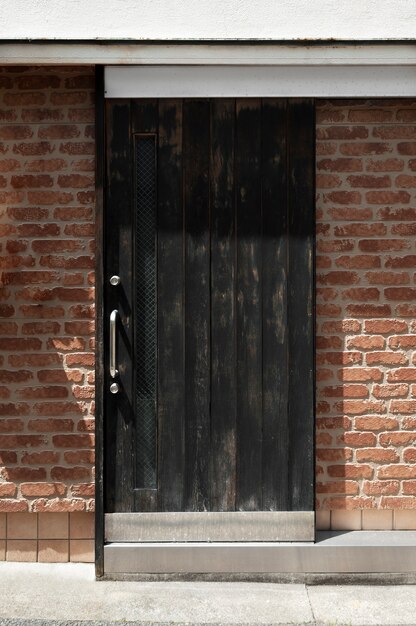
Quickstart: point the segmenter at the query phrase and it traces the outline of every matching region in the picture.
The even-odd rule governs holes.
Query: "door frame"
[[[235,48],[231,65],[264,65],[264,51],[266,47],[271,57],[266,65],[315,65],[321,70],[321,77],[325,78],[329,65],[353,65],[358,72],[361,65],[370,65],[383,72],[386,97],[416,96],[416,81],[414,81],[411,95],[402,80],[397,80],[397,66],[408,66],[416,77],[416,60],[415,47],[406,42],[399,41],[388,44],[381,42],[351,42],[339,44],[321,42],[311,47],[307,42],[290,46],[285,42],[268,42],[268,46],[259,44],[227,46]],[[104,422],[103,365],[104,359],[103,328],[104,240],[104,145],[105,132],[104,105],[105,90],[103,65],[96,65],[96,240],[97,244],[96,261],[96,417],[96,514],[95,537],[96,558],[95,562],[97,579],[104,575]],[[208,45],[202,42],[191,45],[135,45],[142,52],[136,55],[130,54],[126,64],[155,65],[155,59],[158,64],[175,65],[189,64],[189,58],[196,52],[198,59],[196,66],[221,65],[217,53],[225,47],[217,42]],[[354,89],[354,85],[359,83],[352,82],[349,97],[371,97],[380,94],[376,75],[358,89]],[[317,97],[331,97],[328,91],[328,81],[324,80],[319,84]],[[107,46],[105,50],[106,58],[97,58],[96,62],[117,62],[116,49],[113,58]],[[313,276],[313,292],[315,296],[315,277]],[[319,54],[320,47],[326,54]],[[332,97],[343,95],[337,92]],[[203,46],[204,55],[199,52]],[[314,377],[314,391],[317,384]],[[291,59],[287,61],[289,50]]]

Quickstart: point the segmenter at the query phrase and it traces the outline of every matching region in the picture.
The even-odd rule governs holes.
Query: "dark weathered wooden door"
[[[313,512],[313,419],[314,411],[313,338],[314,147],[314,106],[312,100],[257,99],[143,100],[107,100],[106,280],[105,303],[107,335],[106,392],[105,512]],[[115,347],[116,371],[110,375],[110,349]],[[115,337],[110,336],[109,320],[113,311]],[[110,277],[119,276],[120,284],[111,284]]]

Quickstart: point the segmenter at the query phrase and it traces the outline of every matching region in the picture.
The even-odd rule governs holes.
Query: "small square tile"
[[[394,510],[394,530],[416,530],[416,510]]]
[[[32,562],[37,562],[37,540],[8,540],[6,548],[6,561]]]
[[[0,539],[5,539],[6,537],[6,513],[0,513]]]
[[[361,530],[361,510],[331,510],[331,530]]]
[[[69,536],[69,526],[68,513],[46,513],[38,513],[38,535],[39,539],[67,539]]]
[[[94,562],[94,553],[95,555],[94,546],[94,540],[74,539],[76,540],[70,540],[70,562]]]
[[[4,540],[0,540],[0,561],[5,561],[6,555],[6,541]]]
[[[69,544],[68,540],[62,539],[51,539],[46,540],[39,540],[38,545],[38,561],[41,562],[57,563],[62,562],[68,562],[69,558]]]
[[[7,516],[7,539],[37,539],[37,513],[19,512],[15,513],[9,513]]]
[[[362,510],[362,530],[393,530],[393,512],[390,510],[372,510]]]
[[[319,531],[326,530],[330,530],[330,513],[329,509],[328,511],[323,510],[321,511],[316,511],[315,518],[315,522],[316,530]]]
[[[70,514],[70,539],[94,539],[94,513],[82,512],[74,512]]]

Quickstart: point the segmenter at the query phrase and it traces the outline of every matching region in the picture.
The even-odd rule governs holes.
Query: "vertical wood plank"
[[[109,392],[110,378],[107,374],[105,381],[107,462],[106,483],[106,511],[134,511],[134,451],[133,447],[134,425],[132,362],[133,329],[132,310],[132,230],[131,219],[132,211],[130,102],[125,100],[107,102],[107,147],[108,151],[107,166],[106,248],[107,252],[105,286],[106,291],[105,330],[106,345],[108,345],[108,322],[111,311],[116,308],[119,312],[117,332],[117,360],[121,390],[119,394],[114,395]],[[116,287],[111,287],[108,281],[111,274],[119,274],[122,283]],[[108,372],[108,354],[106,354],[105,372]]]
[[[287,510],[289,462],[288,457],[288,430],[287,413],[288,391],[287,296],[286,290],[287,276],[287,192],[286,153],[286,101],[282,99],[265,99],[262,106],[262,166],[263,248],[262,290],[263,332],[263,347],[262,351],[263,369],[263,510]]]
[[[152,457],[152,450],[148,448],[153,444],[149,439],[149,430],[147,425],[142,423],[143,412],[137,404],[140,400],[135,392],[135,439],[134,443],[136,479],[134,496],[135,502],[135,511],[154,511],[157,507],[157,496],[156,489],[144,488],[138,488],[142,479],[138,474],[142,463],[140,457],[143,453],[148,456],[147,461]],[[144,321],[138,318],[145,315],[142,300],[145,295],[143,291],[143,285],[138,284],[141,279],[137,274],[137,264],[139,257],[142,263],[146,262],[138,249],[137,240],[140,236],[137,218],[137,198],[135,194],[134,212],[132,216],[134,249],[133,278],[133,290],[135,306],[134,341],[133,372],[133,379],[138,385],[138,370],[143,356],[138,353],[139,347],[145,344],[145,339],[139,335],[139,330],[144,330]],[[131,121],[132,133],[145,134],[158,134],[158,101],[155,99],[131,100]],[[136,155],[134,155],[134,194],[137,190],[137,168]],[[156,474],[156,440],[155,438],[153,454]],[[155,402],[154,427],[156,432],[157,407]],[[132,141],[135,149],[134,135]],[[157,253],[157,246],[154,252]]]
[[[95,568],[96,578],[104,576],[104,413],[105,409],[104,398],[104,385],[105,381],[104,360],[105,349],[104,344],[104,291],[105,273],[104,264],[105,254],[104,249],[105,225],[104,216],[105,208],[104,189],[105,169],[105,122],[104,89],[104,66],[95,66],[95,113],[96,145],[95,192],[96,196],[95,217],[95,239],[97,243],[95,255],[96,261],[95,271],[96,279],[96,304],[95,308],[96,334],[96,345],[95,378],[96,382],[95,399],[95,497],[96,510],[95,517]]]
[[[235,101],[215,99],[211,104],[211,282],[211,458],[211,471],[210,482],[212,511],[231,511],[235,509],[236,473],[236,370],[235,333],[235,246],[234,193],[234,143],[235,121]]]
[[[261,510],[262,502],[262,336],[261,292],[262,252],[261,240],[262,232],[261,182],[261,104],[259,99],[237,100],[236,111],[236,190],[237,232],[237,437],[238,445],[236,506],[238,510]]]
[[[186,390],[186,431],[185,510],[202,511],[209,509],[210,408],[210,222],[209,189],[210,102],[206,100],[184,101],[183,123],[184,151],[184,204],[186,233],[185,238],[185,345],[186,355],[185,368]]]
[[[162,511],[183,511],[184,491],[185,440],[184,435],[185,392],[184,351],[184,292],[183,231],[182,174],[182,102],[178,100],[159,100],[158,194],[158,394],[158,509]]]
[[[289,269],[288,302],[290,317],[288,329],[289,361],[289,399],[288,403],[289,419],[289,471],[288,489],[289,497],[288,510],[313,510],[314,480],[314,328],[313,278],[314,274],[314,214],[315,196],[314,189],[315,117],[313,100],[303,99],[294,99],[289,101],[288,146],[289,195]]]

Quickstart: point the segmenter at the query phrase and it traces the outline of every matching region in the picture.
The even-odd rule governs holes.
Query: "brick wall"
[[[94,215],[93,69],[83,68],[2,68],[0,76],[0,512],[8,514],[0,523],[0,553],[14,514],[35,514],[37,532],[45,533],[44,512],[61,512],[60,526],[74,513],[93,511],[94,315]],[[416,332],[416,247],[416,101],[338,101],[318,103],[317,117],[317,507],[321,513],[332,510],[335,522],[345,509],[359,516],[362,510],[384,513],[393,509],[414,517],[398,519],[397,526],[415,524],[416,496]],[[9,541],[33,542],[39,542],[49,539],[43,535],[15,537],[12,531]],[[20,534],[33,533],[34,518],[25,518],[30,532],[20,524]],[[53,541],[72,542],[70,529],[64,537],[52,537]]]
[[[91,68],[1,68],[0,73],[0,415],[0,512],[69,512],[93,510],[94,350],[94,223],[94,74]]]
[[[317,114],[317,506],[321,510],[359,509],[416,509],[416,273],[416,101],[339,101],[319,103]]]

